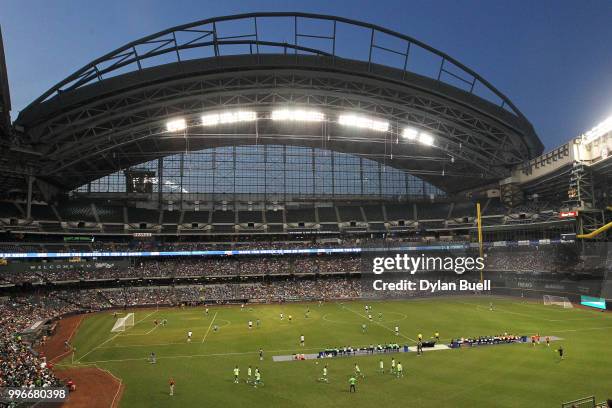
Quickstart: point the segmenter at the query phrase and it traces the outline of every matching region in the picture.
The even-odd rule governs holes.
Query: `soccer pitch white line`
[[[575,329],[555,330],[549,331],[553,333],[573,332],[588,331],[597,330],[601,330],[612,329],[612,326],[606,326],[602,327],[598,327],[586,328]]]
[[[260,351],[249,351],[247,352],[235,352],[219,353],[199,354],[185,355],[163,356],[157,356],[157,359],[167,359],[190,358],[215,357],[235,356],[239,355],[258,354]],[[99,360],[80,363],[80,365],[94,365],[100,363],[125,362],[132,361],[147,361],[147,357],[141,357],[137,358],[116,359],[104,360]],[[296,349],[285,349],[281,350],[271,350],[265,352],[267,353],[296,353]],[[308,351],[325,350],[328,346],[323,346],[316,348],[302,348],[298,351]],[[62,364],[54,366],[71,366],[67,365]],[[185,344],[184,342],[179,344]]]
[[[534,314],[523,313],[494,308],[493,312],[499,311],[500,312],[513,314],[526,317],[532,319],[537,319],[548,322],[562,322],[580,320],[586,320],[593,319],[590,317],[579,318],[573,319],[550,319],[538,316]],[[476,308],[488,310],[484,306],[479,306]]]
[[[369,321],[368,317],[357,312],[343,305],[336,303],[339,306],[343,309],[345,309]],[[378,322],[373,320],[372,322],[387,330],[393,332],[391,333],[395,333],[396,332],[392,329]],[[400,332],[399,335],[411,341],[416,342],[416,340],[409,337],[405,335]]]
[[[144,333],[136,333],[124,334],[125,337],[130,336],[145,336],[151,333],[156,330],[159,326],[159,325],[160,324],[156,325],[151,329]]]
[[[494,308],[492,311],[488,308],[479,304],[477,304],[466,302],[462,302],[460,301],[456,303],[463,304],[469,306],[474,306],[478,310],[482,310],[490,312],[498,312],[512,314],[525,317],[531,319],[535,319],[548,322],[562,322],[566,321],[570,319],[548,319],[543,317],[537,316],[537,314],[533,314],[516,312],[502,309],[494,306]],[[583,320],[582,319],[571,319],[572,320]]]
[[[80,357],[76,361],[77,363],[85,357],[105,344],[119,336],[119,335],[123,333],[117,333],[117,334],[111,337],[89,351]],[[157,310],[155,310],[147,315],[141,319],[135,322],[134,326],[139,323],[141,322],[153,314],[157,312]]]
[[[184,341],[179,342],[158,343],[146,344],[137,344],[119,345],[115,345],[107,347],[101,347],[98,349],[115,349],[128,348],[147,347],[164,346],[179,345],[183,345],[188,344]]]
[[[215,312],[215,313],[212,320],[211,321],[205,334],[202,339],[202,343],[204,343],[216,318],[218,312]]]

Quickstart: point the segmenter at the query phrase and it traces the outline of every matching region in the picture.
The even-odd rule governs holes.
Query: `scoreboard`
[[[125,171],[126,187],[126,192],[131,193],[147,193],[149,194],[153,192],[153,186],[156,181],[156,174],[154,171],[142,170],[131,170]]]

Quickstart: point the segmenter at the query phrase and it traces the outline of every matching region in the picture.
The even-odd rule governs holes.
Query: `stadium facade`
[[[11,106],[4,57],[0,63],[0,142],[0,229],[4,244],[0,254],[19,270],[54,269],[39,259],[62,258],[85,263],[108,257],[109,268],[135,267],[144,256],[219,255],[269,255],[280,249],[299,248],[305,255],[323,249],[351,256],[379,240],[420,245],[450,241],[467,250],[483,239],[490,248],[547,245],[582,237],[606,242],[609,225],[611,122],[606,122],[547,153],[527,118],[507,96],[458,60],[411,37],[371,24],[332,16],[286,12],[245,14],[214,18],[174,27],[129,43],[93,61],[63,79],[23,109],[11,124],[9,113]],[[605,248],[585,252],[577,272],[584,273],[588,258],[601,258]],[[300,261],[274,266],[289,276],[300,271]],[[598,264],[599,288],[586,291],[598,296],[606,268]],[[231,265],[228,274],[239,277],[243,265]],[[241,253],[242,248],[269,251],[265,253]],[[308,270],[331,272],[317,263]],[[359,272],[347,257],[348,272]],[[85,272],[74,279],[82,282]]]
[[[389,352],[410,352],[412,343],[435,350],[518,342],[558,333],[567,338],[575,359],[557,373],[544,358],[526,358],[505,346],[503,355],[472,359],[469,366],[427,359],[426,367],[410,362],[411,373],[436,372],[436,378],[411,374],[412,389],[396,381],[377,383],[373,396],[432,405],[490,406],[581,397],[572,390],[606,390],[608,339],[598,310],[612,308],[612,250],[610,246],[612,118],[546,153],[532,125],[511,100],[480,75],[447,54],[413,38],[379,26],[338,17],[301,13],[253,13],[208,19],[175,27],[131,42],[91,62],[51,87],[10,121],[11,102],[0,34],[0,368],[2,385],[18,388],[80,386],[72,398],[109,399],[107,406],[165,405],[163,398],[174,398],[174,371],[179,382],[177,398],[193,398],[194,404],[276,406],[295,400],[297,405],[337,405],[328,386],[324,399],[309,400],[307,380],[287,363],[269,369],[274,359],[304,360],[304,333],[310,346],[349,339],[350,345],[370,340],[369,353]],[[244,394],[225,374],[255,361],[279,385],[271,392]],[[418,267],[393,275],[372,270],[372,263],[408,253],[417,258],[450,259],[455,266]],[[449,291],[377,291],[374,281],[433,282]],[[516,297],[569,308],[578,303],[592,311],[572,311],[570,329],[562,324],[567,314]],[[274,356],[275,351],[289,352],[286,334],[299,332],[301,345],[294,356]],[[426,300],[418,304],[383,301],[462,294],[465,298]],[[121,335],[129,322],[140,330],[133,345]],[[544,381],[537,390],[517,372],[523,371]],[[83,367],[94,364],[99,372],[89,384]],[[320,351],[319,357],[331,357],[350,346]],[[468,258],[482,263],[485,271],[468,268]],[[589,383],[580,380],[587,363],[592,374]],[[350,399],[352,406],[371,406],[370,400]],[[331,377],[343,378],[338,359]],[[248,303],[271,303],[254,308],[242,313]],[[241,304],[208,311],[212,304]],[[171,383],[169,397],[157,387]],[[99,391],[105,376],[111,391]],[[587,361],[580,347],[597,359]],[[464,282],[469,290],[452,289]],[[504,310],[493,313],[497,301]],[[197,343],[190,346],[193,329]]]
[[[558,232],[589,232],[607,222],[605,211],[609,190],[608,136],[580,137],[542,156],[543,147],[530,123],[510,99],[475,72],[448,55],[417,40],[381,27],[337,17],[299,13],[257,13],[209,19],[175,27],[132,42],[95,60],[58,83],[22,110],[13,124],[9,120],[10,101],[4,64],[0,65],[2,105],[2,229],[13,232],[198,234],[281,233],[303,228],[311,232],[342,232],[358,225],[358,232],[388,232],[394,229],[452,235],[475,229],[474,202],[481,201],[488,230],[509,230],[513,225],[538,224],[534,231],[552,228]],[[578,215],[560,219],[561,213]]]

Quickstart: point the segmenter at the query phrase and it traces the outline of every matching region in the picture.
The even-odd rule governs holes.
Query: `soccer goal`
[[[561,306],[566,309],[574,307],[567,297],[554,296],[550,295],[544,295],[543,298],[544,305],[554,305]]]
[[[111,331],[112,332],[122,332],[126,330],[127,328],[135,326],[134,325],[134,313],[130,313],[124,317],[118,318],[116,322]]]
[[[561,408],[592,408],[596,407],[595,403],[595,399],[593,395],[589,397],[581,398],[576,400],[562,403]]]

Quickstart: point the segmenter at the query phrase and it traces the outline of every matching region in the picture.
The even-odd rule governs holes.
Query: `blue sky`
[[[504,1],[500,0],[376,1],[355,0],[301,1],[130,1],[0,0],[0,24],[3,32],[13,107],[13,117],[30,102],[54,84],[90,61],[134,39],[180,24],[215,16],[257,11],[301,11],[342,16],[378,24],[414,37],[454,57],[481,75],[509,97],[534,125],[545,146],[549,149],[589,129],[612,113],[612,0],[579,1],[571,0]]]

